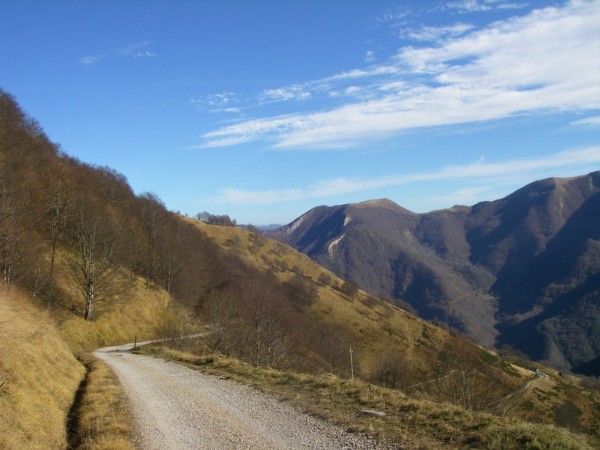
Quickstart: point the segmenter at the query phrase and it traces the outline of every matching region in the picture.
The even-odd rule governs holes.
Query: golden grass
[[[146,340],[154,337],[155,328],[170,301],[170,297],[163,290],[147,287],[143,279],[137,279],[125,298],[120,302],[113,305],[111,309],[99,314],[97,318],[91,321],[86,321],[80,317],[69,313],[63,313],[60,328],[61,335],[75,353],[88,352],[100,347],[123,343],[132,342],[136,338],[140,340]]]
[[[0,448],[13,449],[64,449],[67,443],[66,418],[77,388],[84,375],[85,369],[76,359],[67,346],[61,339],[53,323],[52,317],[32,304],[27,296],[15,290],[0,287],[0,378],[5,383],[0,390]]]
[[[131,450],[135,448],[132,442],[132,418],[121,387],[113,373],[107,365],[87,354],[81,356],[88,370],[85,381],[82,387],[80,398],[76,408],[76,432],[72,437],[71,445],[79,450]]]
[[[192,223],[226,251],[233,253],[257,269],[274,273],[282,281],[288,281],[292,278],[300,275],[306,280],[313,282],[318,291],[318,299],[312,304],[307,312],[317,321],[334,325],[336,329],[353,348],[358,365],[365,368],[372,366],[374,359],[389,349],[400,348],[410,358],[430,358],[432,354],[422,336],[424,327],[426,327],[430,346],[440,348],[449,335],[446,331],[396,307],[373,298],[360,289],[352,298],[337,289],[345,282],[313,261],[307,256],[278,241],[257,236],[238,227],[232,227],[212,225],[188,218],[183,219]],[[322,275],[331,280],[327,286],[316,282]]]
[[[540,449],[557,450],[598,448],[599,442],[587,436],[572,433],[567,430],[549,425],[528,423],[517,419],[470,412],[455,406],[411,399],[399,391],[387,389],[359,381],[352,381],[330,376],[317,376],[253,367],[235,360],[212,355],[199,356],[161,347],[143,347],[141,352],[170,359],[211,374],[233,379],[278,396],[298,406],[308,412],[336,423],[348,429],[377,436],[385,443],[402,445],[406,448],[445,449]],[[358,416],[356,412],[363,409],[373,409],[385,412],[385,417],[364,415]]]
[[[332,326],[338,338],[353,349],[355,361],[365,374],[371,371],[380,355],[390,351],[400,351],[414,367],[427,371],[446,342],[452,338],[449,332],[387,303],[377,301],[359,289],[355,296],[348,296],[339,289],[343,281],[311,260],[305,255],[279,242],[255,235],[237,227],[227,227],[206,224],[192,219],[184,219],[194,224],[226,251],[233,253],[257,269],[274,273],[283,282],[299,276],[317,288],[319,298],[305,311],[317,323]],[[541,369],[557,381],[547,393],[531,390],[523,394],[510,413],[523,419],[541,421],[549,424],[557,421],[555,413],[562,405],[571,404],[580,410],[579,423],[584,432],[600,437],[600,409],[597,401],[590,399],[589,392],[578,386],[578,381],[562,377],[557,372],[539,365]],[[496,365],[504,371],[503,382],[508,389],[516,390],[534,376],[533,372],[510,364],[500,359]],[[492,353],[487,360],[492,361],[499,356]],[[329,279],[326,285],[316,280]]]
[[[147,287],[143,280],[137,279],[127,293],[99,314],[95,320],[87,321],[69,312],[56,308],[51,312],[39,309],[25,293],[3,287],[0,292],[0,449],[64,449],[68,443],[68,414],[86,370],[74,355],[103,346],[154,337],[157,324],[171,301],[164,291]],[[81,428],[79,438],[85,449],[125,449],[132,448],[128,437],[130,419],[124,414],[113,420],[114,407],[122,397],[118,384],[108,369],[99,362],[88,362],[90,371],[83,385],[87,387],[84,398],[92,398],[76,408],[74,422]],[[68,295],[70,287],[63,271],[56,273]]]

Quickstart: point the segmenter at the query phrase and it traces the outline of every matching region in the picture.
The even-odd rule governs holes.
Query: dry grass
[[[81,357],[88,370],[85,381],[82,385],[75,412],[76,421],[75,425],[76,431],[71,438],[71,447],[80,450],[133,450],[132,438],[131,413],[125,400],[122,389],[113,373],[106,364],[86,354]]]
[[[305,255],[277,241],[262,238],[237,227],[227,227],[211,225],[185,218],[195,224],[210,238],[226,251],[232,252],[257,269],[274,273],[281,281],[288,281],[295,277],[300,277],[317,288],[318,298],[305,311],[313,321],[334,330],[336,335],[347,347],[352,345],[355,361],[364,375],[372,372],[382,354],[391,351],[400,351],[412,366],[426,373],[438,356],[439,352],[452,337],[450,333],[407,312],[386,303],[375,300],[361,290],[351,297],[339,289],[343,281],[311,260]],[[588,433],[600,438],[600,403],[590,398],[589,391],[580,387],[578,380],[570,380],[549,369],[539,366],[544,371],[549,373],[556,382],[547,389],[531,390],[515,397],[509,413],[525,420],[570,426],[557,418],[557,412],[566,405],[574,405],[571,411],[580,412],[578,417],[572,417],[573,429],[579,428]],[[533,372],[509,364],[492,352],[484,360],[496,367],[501,382],[508,392],[517,390],[535,376]],[[476,349],[465,342],[465,348]],[[325,284],[316,280],[328,280]]]
[[[66,312],[62,314],[60,326],[61,335],[75,353],[88,352],[100,347],[133,341],[134,339],[143,340],[153,338],[156,326],[170,301],[166,293],[162,290],[146,287],[144,280],[137,279],[124,300],[116,304],[109,310],[99,315],[96,320],[86,321],[78,316]]]
[[[450,448],[509,449],[595,449],[599,443],[586,436],[574,434],[567,430],[548,425],[527,423],[517,419],[470,412],[454,406],[410,399],[399,391],[386,389],[359,381],[352,381],[330,376],[322,376],[285,372],[262,368],[258,369],[235,360],[223,358],[214,355],[198,356],[160,347],[148,347],[140,351],[173,360],[212,374],[233,379],[278,396],[313,414],[339,424],[351,430],[378,436],[383,442],[400,444],[408,448],[446,449]],[[373,409],[385,412],[385,417],[357,415],[357,411],[362,409]]]
[[[411,358],[422,359],[429,359],[433,356],[431,348],[440,348],[449,335],[446,331],[433,326],[425,321],[392,305],[374,299],[363,291],[359,290],[351,297],[340,291],[339,287],[343,284],[342,280],[313,261],[307,256],[280,242],[255,235],[238,227],[217,226],[186,218],[226,251],[233,253],[257,269],[274,273],[282,281],[288,281],[292,278],[300,276],[308,282],[312,282],[318,292],[318,298],[310,307],[306,314],[311,314],[315,321],[334,326],[336,331],[354,350],[358,365],[367,369],[372,366],[374,358],[391,349],[400,348]],[[428,329],[429,342],[424,342],[422,336],[424,327]],[[326,286],[316,281],[321,277],[327,277],[330,281]]]
[[[150,338],[154,336],[156,326],[168,305],[169,297],[162,291],[146,287],[142,280],[137,280],[127,296],[93,321],[86,321],[68,312],[56,310],[52,313],[39,309],[27,295],[14,290],[0,289],[0,449],[63,449],[67,446],[69,425],[77,424],[76,440],[82,445],[76,448],[95,449],[132,449],[128,436],[130,419],[118,406],[122,400],[120,388],[109,369],[100,362],[85,361],[90,370],[79,392],[84,395],[76,405],[74,421],[68,424],[68,415],[86,371],[74,355],[106,345]]]
[[[60,336],[53,324],[51,316],[33,305],[26,296],[15,290],[0,287],[0,377],[4,382],[0,392],[0,448],[13,449],[64,449],[67,443],[66,419],[76,391],[85,371],[84,367],[78,362]]]

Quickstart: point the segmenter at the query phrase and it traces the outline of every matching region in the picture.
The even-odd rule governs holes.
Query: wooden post
[[[351,346],[350,349],[350,354],[351,372],[351,378],[353,382],[354,380],[353,361],[353,352]]]
[[[137,338],[135,335],[134,340],[134,345],[133,349],[136,349],[137,347]]]

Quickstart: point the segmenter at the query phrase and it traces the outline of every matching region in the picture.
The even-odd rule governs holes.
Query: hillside
[[[301,306],[308,317],[322,329],[328,329],[344,342],[327,339],[328,355],[336,355],[332,351],[337,347],[338,357],[330,360],[329,370],[348,376],[348,344],[352,347],[360,376],[381,385],[401,390],[411,398],[457,403],[469,409],[491,411],[543,423],[558,424],[572,429],[587,430],[595,435],[600,423],[600,404],[594,394],[593,381],[589,386],[572,377],[565,377],[557,372],[521,358],[496,353],[474,346],[458,336],[415,315],[372,296],[337,277],[306,256],[281,243],[235,227],[221,227],[187,219],[203,230],[207,237],[229,252],[237,255],[249,264],[263,271],[274,274],[280,280],[292,280],[300,275],[303,283],[308,283],[302,290],[314,288],[317,292],[312,301]],[[467,391],[476,405],[462,397]],[[311,336],[309,329],[303,328],[306,340]],[[535,375],[540,368],[545,375]]]
[[[66,156],[45,135],[39,125],[24,113],[10,95],[0,91],[0,241],[3,282],[0,300],[3,315],[0,319],[0,418],[8,417],[7,411],[17,411],[13,422],[0,422],[0,441],[16,448],[64,448],[93,438],[95,432],[81,428],[86,421],[94,431],[100,422],[113,425],[118,435],[128,435],[113,403],[123,405],[113,380],[101,394],[87,395],[97,379],[110,378],[110,373],[97,362],[91,362],[81,353],[102,346],[155,336],[167,340],[171,345],[240,360],[243,366],[296,373],[325,374],[342,378],[355,377],[405,392],[413,398],[442,403],[451,402],[464,410],[511,414],[535,421],[566,426],[592,434],[598,433],[598,403],[578,381],[554,374],[542,397],[526,388],[535,377],[534,366],[521,367],[448,331],[369,294],[340,279],[290,247],[237,227],[212,226],[170,212],[153,193],[135,194],[122,175],[109,168],[93,166]],[[34,436],[30,431],[46,418],[33,414],[39,399],[46,399],[53,417],[47,431]],[[179,338],[198,332],[200,326],[208,326],[211,332],[201,342]],[[384,216],[399,209],[386,201],[357,209],[382,208]],[[81,409],[100,407],[105,408],[95,415]],[[52,363],[58,357],[65,366]],[[25,364],[20,358],[31,353]],[[559,415],[565,407],[569,414]],[[404,212],[411,221],[414,215]]]
[[[593,361],[600,353],[600,312],[598,308],[600,285],[600,171],[569,179],[549,179],[535,182],[502,199],[469,207],[460,206],[424,214],[414,214],[387,200],[313,209],[286,226],[267,234],[291,245],[343,278],[353,280],[370,292],[409,302],[422,317],[444,323],[488,346],[512,346],[539,360],[545,360],[560,368],[593,372]]]

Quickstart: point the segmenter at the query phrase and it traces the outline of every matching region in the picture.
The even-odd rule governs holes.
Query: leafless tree
[[[82,295],[85,304],[83,316],[86,321],[93,318],[96,306],[110,298],[125,291],[127,284],[115,266],[116,258],[116,248],[114,238],[108,230],[108,225],[103,217],[95,212],[89,212],[94,206],[88,207],[83,206],[79,211],[73,231],[74,256],[71,261],[70,267],[75,283]]]
[[[462,345],[457,342],[448,342],[443,350],[439,355],[437,363],[434,365],[431,379],[414,386],[420,392],[436,401],[446,401],[463,407],[470,410],[483,410],[490,409],[510,391],[500,382],[501,376],[497,371],[482,360],[477,349]]]
[[[211,332],[208,336],[209,345],[215,351],[224,354],[232,354],[236,346],[236,337],[238,329],[237,323],[239,315],[239,309],[237,303],[230,293],[215,291],[208,294],[206,299],[203,304],[203,309],[210,325]]]
[[[47,211],[50,224],[51,252],[50,267],[49,272],[51,278],[53,276],[56,256],[57,244],[61,235],[63,234],[66,229],[67,222],[66,205],[64,190],[60,177],[57,182],[56,189],[54,193],[51,196]]]
[[[254,365],[272,367],[280,369],[286,368],[290,365],[291,354],[290,341],[288,337],[286,327],[283,326],[284,318],[284,311],[275,295],[252,281],[247,281],[243,288],[243,306],[242,316],[245,326],[244,334],[247,354]]]
[[[395,389],[403,389],[415,381],[415,372],[410,362],[401,351],[389,351],[380,356],[375,363],[371,377],[373,381],[388,388]]]
[[[0,172],[0,262],[2,266],[2,280],[5,285],[10,285],[20,274],[25,258],[25,238],[22,225],[23,219],[20,208],[20,200],[16,191],[12,190],[6,177]]]

